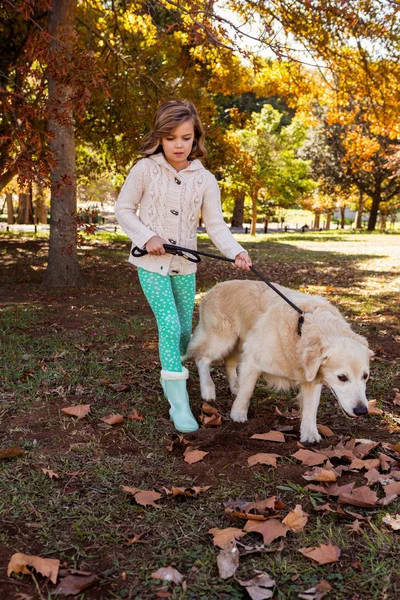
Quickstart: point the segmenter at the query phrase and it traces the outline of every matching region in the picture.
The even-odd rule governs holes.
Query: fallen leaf
[[[388,496],[394,494],[399,495],[400,493],[400,481],[396,481],[387,485],[384,487],[385,495]]]
[[[13,572],[16,573],[31,574],[31,571],[27,567],[29,566],[34,568],[39,573],[44,576],[49,578],[55,584],[57,580],[60,562],[58,559],[40,558],[42,557],[28,555],[21,553],[15,553],[11,558],[7,568],[7,576],[9,577]]]
[[[298,532],[303,530],[308,520],[308,514],[303,511],[301,505],[296,505],[295,509],[289,512],[287,516],[283,519],[282,523],[288,527],[293,531]]]
[[[302,475],[303,478],[309,481],[313,480],[323,482],[335,482],[337,477],[335,472],[333,470],[329,470],[318,467],[315,468],[307,472]]]
[[[263,536],[263,540],[265,544],[269,544],[273,541],[279,537],[285,537],[290,528],[283,524],[279,520],[275,519],[270,519],[262,522],[250,520],[246,522],[246,524],[243,529],[247,532],[254,532],[259,533]]]
[[[55,595],[67,596],[76,595],[91,586],[95,583],[100,579],[97,575],[93,574],[82,576],[74,574],[75,575],[69,575],[63,578],[59,584],[54,592]]]
[[[141,490],[137,488],[133,487],[125,486],[121,486],[122,490],[133,495],[136,502],[141,505],[145,506],[149,505],[158,508],[162,508],[158,505],[154,503],[163,496],[157,492],[150,490]]]
[[[307,557],[318,563],[319,565],[332,563],[338,561],[341,553],[340,548],[331,544],[323,545],[325,544],[320,544],[318,547],[314,546],[315,547],[304,548],[298,549],[302,554]]]
[[[382,415],[383,413],[382,409],[376,407],[376,399],[373,399],[368,401],[368,414],[371,415]]]
[[[120,392],[127,392],[131,390],[131,386],[128,384],[120,383],[117,383],[113,384],[109,384],[109,387],[115,391]]]
[[[371,507],[376,505],[378,499],[376,493],[367,486],[363,486],[352,490],[351,493],[343,493],[339,495],[338,500],[339,504],[347,504],[364,507]]]
[[[238,548],[240,556],[256,553],[270,553],[281,552],[285,546],[283,541],[281,540],[280,545],[273,547],[268,547],[263,544],[254,544],[256,545],[245,544],[239,541],[237,543]]]
[[[369,459],[365,460],[358,458],[354,458],[349,467],[351,469],[359,470],[364,469],[368,470],[373,469],[377,469],[380,465],[380,460],[378,459]]]
[[[306,449],[300,449],[295,453],[291,455],[293,457],[302,462],[303,465],[308,466],[315,466],[323,463],[328,459],[325,455]]]
[[[366,524],[363,521],[355,520],[352,524],[348,525],[347,526],[350,533],[361,533],[361,528],[363,524]]]
[[[268,519],[264,515],[248,513],[238,511],[233,509],[227,508],[226,507],[225,512],[228,516],[235,518],[251,520],[262,521],[264,521]]]
[[[99,419],[102,421],[108,424],[109,425],[113,425],[118,424],[123,422],[124,418],[122,415],[118,414],[112,414]]]
[[[12,458],[25,454],[25,451],[19,446],[11,446],[13,447],[9,447],[4,451],[0,451],[0,459],[5,459]]]
[[[272,511],[280,510],[286,506],[282,501],[278,500],[275,495],[266,499],[260,501],[252,502],[248,502],[244,503],[242,507],[244,511],[249,511],[255,509],[259,513],[263,513],[267,510]]]
[[[326,437],[331,437],[335,434],[334,433],[329,427],[325,425],[317,424],[317,426],[318,432]]]
[[[229,544],[234,540],[240,539],[242,537],[247,534],[242,529],[231,527],[223,529],[213,528],[207,532],[213,535],[213,544],[218,547],[223,548]]]
[[[172,487],[170,491],[166,488],[164,488],[168,494],[172,494],[174,496],[183,495],[189,497],[195,497],[199,495],[199,493],[206,491],[212,487],[210,486],[194,486],[192,487],[185,487],[187,488],[179,487]]]
[[[209,415],[213,415],[217,416],[220,414],[217,408],[208,404],[209,403],[204,402],[201,408],[201,411]]]
[[[210,452],[207,452],[195,449],[189,446],[184,452],[185,462],[192,464],[201,461]]]
[[[244,587],[252,600],[263,600],[267,599],[272,598],[273,594],[273,589],[275,585],[275,581],[266,573],[261,573],[250,580],[246,581],[238,580],[238,583],[243,587]]]
[[[248,462],[249,466],[253,466],[257,464],[261,464],[268,465],[272,466],[276,468],[277,466],[276,460],[281,456],[277,454],[259,453],[248,457]]]
[[[332,483],[324,486],[320,485],[308,484],[310,485],[305,486],[305,489],[322,493],[327,495],[334,496],[338,496],[341,494],[350,494],[356,482],[350,482],[350,483],[340,486],[337,485],[337,483]]]
[[[386,524],[390,526],[393,530],[400,530],[400,517],[399,513],[394,516],[387,513],[383,518],[382,521]]]
[[[379,459],[380,466],[383,471],[386,471],[390,469],[392,464],[397,462],[392,458],[383,453],[379,453]]]
[[[235,542],[233,540],[223,548],[220,552],[217,557],[217,562],[219,574],[219,577],[225,580],[233,576],[235,573],[239,565],[239,553]]]
[[[253,434],[250,439],[256,439],[268,441],[279,442],[285,442],[285,437],[283,433],[279,431],[277,431],[271,430],[263,434]]]
[[[179,452],[183,453],[190,444],[191,443],[182,436],[177,434],[173,434],[171,442],[170,445],[167,447],[168,451],[173,452],[179,453]]]
[[[51,479],[56,478],[56,479],[60,478],[60,475],[53,471],[48,469],[42,468],[41,471]]]
[[[134,408],[133,408],[131,413],[126,417],[129,419],[135,421],[144,421],[144,417],[142,413],[138,413],[138,411]]]
[[[152,578],[161,580],[166,581],[171,581],[177,585],[181,585],[183,581],[183,576],[175,569],[171,566],[168,567],[160,568],[155,572],[151,574]]]
[[[201,414],[200,419],[201,423],[205,426],[218,426],[222,425],[222,416],[220,415],[207,415]]]
[[[61,409],[61,412],[69,416],[76,416],[79,420],[85,417],[90,411],[91,406],[87,404],[85,405],[77,405],[64,408]]]
[[[334,588],[330,585],[327,581],[323,580],[315,586],[298,595],[298,598],[306,600],[320,600],[328,593]]]
[[[395,393],[395,397],[393,401],[393,404],[396,405],[400,406],[400,393],[396,391]]]
[[[378,470],[374,468],[370,470],[365,474],[365,478],[366,478],[368,483],[366,484],[369,486],[373,485],[378,482],[382,478],[382,474],[377,471]]]

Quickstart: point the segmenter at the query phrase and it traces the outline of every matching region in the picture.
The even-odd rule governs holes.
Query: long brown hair
[[[171,100],[161,104],[158,109],[155,116],[152,128],[148,134],[143,138],[140,150],[141,158],[144,158],[162,152],[161,138],[170,135],[173,130],[184,122],[192,120],[194,129],[194,139],[192,149],[188,158],[190,160],[205,157],[207,152],[204,142],[204,129],[197,111],[193,103],[185,100],[179,101]]]

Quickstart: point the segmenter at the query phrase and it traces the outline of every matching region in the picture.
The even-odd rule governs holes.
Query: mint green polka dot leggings
[[[162,369],[167,371],[182,372],[181,356],[185,354],[192,330],[192,321],[195,297],[195,274],[164,276],[138,267],[138,274],[140,283],[146,298],[156,318],[159,336],[159,352]]]

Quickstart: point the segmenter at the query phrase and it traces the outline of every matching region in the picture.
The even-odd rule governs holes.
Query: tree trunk
[[[356,222],[356,229],[361,229],[362,227],[362,218],[364,202],[363,195],[363,193],[360,189],[359,194],[359,199],[357,211]]]
[[[329,230],[331,225],[331,220],[332,212],[331,210],[327,210],[326,223],[326,229]]]
[[[375,230],[378,214],[379,207],[381,200],[381,194],[379,189],[372,197],[372,204],[368,222],[368,228],[367,226],[368,231],[373,231]]]
[[[251,227],[250,234],[254,236],[256,236],[257,219],[257,209],[258,189],[254,189],[252,193],[252,214]]]
[[[340,210],[341,220],[340,225],[341,229],[344,229],[345,227],[345,206],[340,206]]]
[[[17,222],[19,224],[33,224],[33,212],[32,199],[30,194],[21,192],[19,195],[18,213]]]
[[[320,212],[319,210],[315,210],[314,213],[314,229],[319,229],[320,225]]]
[[[234,207],[232,219],[231,223],[231,227],[242,227],[243,223],[244,215],[244,201],[245,197],[244,193],[236,197]]]
[[[61,287],[68,286],[78,286],[80,282],[80,272],[77,254],[76,199],[76,167],[72,101],[73,89],[65,83],[68,73],[58,72],[53,65],[49,65],[49,129],[53,137],[50,146],[55,164],[51,174],[51,183],[49,260],[44,280],[44,285]],[[49,33],[52,37],[52,50],[55,64],[60,64],[59,54],[62,53],[66,62],[72,51],[72,37],[74,30],[74,13],[76,0],[53,0],[49,23]],[[58,42],[62,33],[62,45]]]
[[[380,228],[383,232],[386,228],[387,218],[387,210],[380,209]]]
[[[14,215],[13,198],[12,193],[7,193],[6,195],[7,209],[7,223],[9,224],[13,224],[14,222]]]
[[[44,192],[44,186],[38,183],[35,187],[35,223],[42,223],[47,224],[47,213],[46,200]]]
[[[13,178],[15,174],[15,171],[10,170],[8,171],[7,171],[0,176],[0,194],[4,188]]]

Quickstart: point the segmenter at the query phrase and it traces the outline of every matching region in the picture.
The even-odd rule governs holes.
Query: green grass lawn
[[[400,597],[399,535],[381,522],[386,513],[395,514],[400,508],[398,499],[386,507],[347,507],[369,519],[356,533],[348,528],[356,518],[338,513],[336,499],[305,489],[304,468],[292,455],[298,448],[299,420],[276,416],[275,409],[285,412],[296,407],[295,393],[273,394],[260,382],[255,391],[248,423],[241,425],[224,420],[221,427],[205,427],[184,437],[209,454],[199,463],[186,463],[179,443],[169,450],[174,434],[159,383],[157,333],[153,317],[142,296],[134,270],[127,262],[129,243],[123,235],[103,234],[89,237],[80,249],[84,286],[79,290],[47,290],[40,286],[47,257],[47,239],[1,235],[0,348],[0,450],[19,445],[25,453],[12,459],[0,459],[0,598],[6,600],[53,599],[55,586],[39,574],[7,576],[7,565],[14,552],[59,559],[64,566],[97,574],[100,581],[77,596],[80,600],[124,598],[213,600],[249,597],[238,581],[252,578],[258,570],[266,572],[276,581],[274,599],[292,599],[324,579],[333,587],[328,597],[337,600],[394,599]],[[385,414],[349,421],[341,414],[329,392],[324,392],[318,422],[329,426],[335,435],[317,445],[320,449],[353,438],[395,444],[400,442],[400,409],[393,402],[396,389],[400,389],[399,314],[400,237],[396,235],[332,232],[235,237],[249,250],[257,269],[272,281],[313,294],[322,295],[338,306],[357,332],[367,337],[375,354],[367,390]],[[226,514],[227,501],[261,500],[276,495],[285,505],[275,517],[280,520],[298,503],[310,515],[305,530],[269,544],[274,552],[258,552],[242,556],[235,577],[220,579],[217,566],[218,549],[212,543],[211,528],[244,527],[246,521]],[[197,278],[198,298],[216,282],[243,276],[228,263],[205,261],[200,264]],[[298,550],[323,543],[340,546],[340,561],[318,567]],[[212,370],[218,393],[216,407],[226,418],[232,401],[222,367]],[[159,491],[158,508],[138,505],[120,486]],[[158,568],[172,565],[186,578],[184,587],[150,577]],[[282,427],[293,427],[282,444],[251,439],[252,434]],[[190,364],[189,390],[194,413],[198,418],[202,404],[195,365]],[[280,454],[277,468],[260,465],[249,467],[246,459],[259,451]],[[75,404],[90,404],[90,413],[80,421],[65,415],[61,409]],[[165,489],[212,486],[195,497],[171,496]],[[357,481],[356,486],[366,485],[362,472],[344,472],[339,482]],[[124,416],[124,423],[110,427],[100,419],[115,412]],[[247,545],[261,544],[261,535],[251,532],[240,540]],[[398,460],[400,455],[379,446],[367,458],[375,458],[383,451]],[[199,247],[217,253],[206,236],[200,236]],[[143,415],[143,422],[127,419],[133,408]],[[328,501],[334,513],[315,510]],[[50,469],[60,476],[50,479],[41,469]],[[373,487],[382,496],[380,484]],[[114,385],[125,384],[125,392]]]

